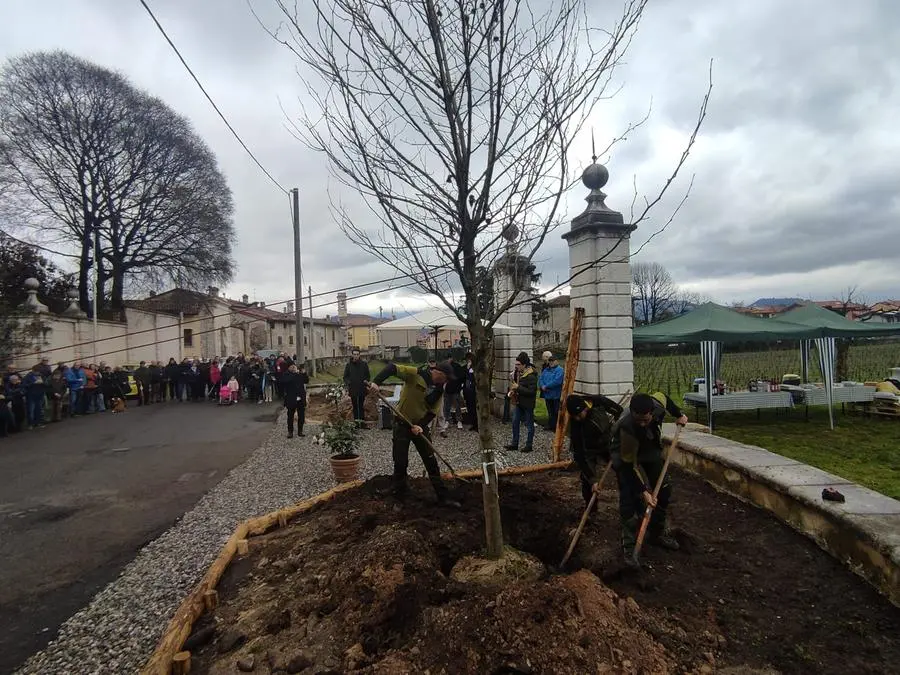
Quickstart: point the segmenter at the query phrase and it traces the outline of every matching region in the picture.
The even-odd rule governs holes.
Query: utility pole
[[[312,294],[312,290],[311,285],[308,286],[309,308],[310,323],[309,340],[311,367],[311,377],[315,377],[317,372],[315,357],[315,337],[313,313]]]
[[[99,279],[99,230],[95,225],[93,239],[93,253],[92,288],[93,299],[92,308],[93,330],[93,358],[96,363],[98,355],[97,349],[98,333],[98,309],[99,301],[98,297]]]
[[[293,199],[292,203],[294,243],[294,277],[295,323],[295,344],[298,365],[305,363],[303,344],[303,328],[301,266],[300,231],[299,210],[299,188],[291,189]]]

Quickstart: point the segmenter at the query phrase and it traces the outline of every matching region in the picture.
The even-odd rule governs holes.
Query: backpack
[[[572,449],[591,455],[598,455],[608,460],[613,443],[613,428],[623,410],[621,406],[605,396],[600,395],[587,397],[591,404],[587,417],[582,421],[570,420],[569,426]]]

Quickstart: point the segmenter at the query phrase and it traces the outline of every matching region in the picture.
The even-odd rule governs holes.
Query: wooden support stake
[[[513,467],[502,469],[497,471],[498,476],[505,476],[522,475],[531,473],[555,470],[564,470],[569,468],[573,465],[571,461],[566,460],[561,462],[546,464]],[[463,470],[456,475],[467,478],[483,478],[483,473],[482,469],[475,469],[471,470]],[[444,473],[442,478],[449,478],[452,474]]]
[[[560,407],[550,458],[552,462],[560,462],[562,453],[562,447],[568,421],[568,412],[566,406],[566,399],[573,392],[576,378],[580,354],[580,341],[585,312],[583,307],[576,307],[572,317],[560,403]]]
[[[237,541],[237,555],[247,555],[249,551],[249,542],[245,539],[241,539]]]
[[[191,654],[187,651],[182,651],[175,654],[172,660],[172,675],[187,675],[190,673],[191,661]]]
[[[203,596],[204,606],[207,612],[213,611],[217,608],[218,604],[218,594],[216,590],[211,589],[204,592]]]

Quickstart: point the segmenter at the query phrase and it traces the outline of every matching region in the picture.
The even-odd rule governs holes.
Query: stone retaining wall
[[[757,447],[743,444],[706,433],[686,430],[681,434],[678,450],[673,460],[689,471],[700,476],[724,491],[767,510],[796,530],[806,535],[886,595],[893,604],[900,606],[900,501],[891,498],[816,468]],[[822,499],[822,490],[831,486],[845,495],[846,503],[827,502]],[[670,440],[674,432],[674,425],[665,425],[665,437]]]

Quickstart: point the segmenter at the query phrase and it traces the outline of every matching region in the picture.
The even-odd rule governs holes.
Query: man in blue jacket
[[[80,363],[75,363],[72,368],[65,369],[65,375],[69,391],[69,406],[68,413],[70,417],[84,413],[83,406],[83,388],[86,381],[86,377],[83,371]]]
[[[548,420],[547,431],[555,432],[558,418],[564,373],[564,369],[559,365],[555,356],[549,351],[545,351],[542,355],[543,364],[538,383],[541,397],[544,399],[548,413]]]

